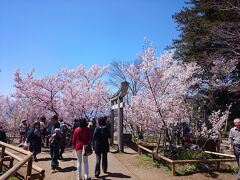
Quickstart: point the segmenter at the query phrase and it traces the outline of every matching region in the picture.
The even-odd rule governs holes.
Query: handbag
[[[93,152],[92,148],[90,144],[86,145],[83,145],[83,156],[88,156],[92,154]]]

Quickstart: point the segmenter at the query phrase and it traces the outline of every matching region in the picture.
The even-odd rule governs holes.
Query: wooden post
[[[14,158],[12,157],[10,158],[9,169],[13,167]]]
[[[176,176],[176,167],[175,163],[171,163],[172,167],[172,175],[175,176]]]
[[[27,172],[26,179],[27,179],[31,178],[32,170],[32,158],[30,158],[28,162],[27,168]]]
[[[155,159],[155,153],[153,152],[151,155],[152,157],[153,162]]]
[[[138,145],[138,154],[141,155],[142,153],[142,151],[140,147]]]
[[[0,172],[2,172],[3,160],[5,153],[5,146],[2,145],[1,155],[0,166]]]
[[[216,163],[217,167],[217,171],[221,170],[220,169],[220,162],[218,162]]]
[[[111,113],[111,121],[110,119],[111,123],[110,121],[111,125],[111,134],[110,145],[113,145],[114,139],[114,111],[112,108]]]
[[[120,103],[123,102],[123,98],[122,97],[118,97],[118,148],[119,152],[122,152],[120,153],[124,152],[123,147],[123,108],[120,107]]]

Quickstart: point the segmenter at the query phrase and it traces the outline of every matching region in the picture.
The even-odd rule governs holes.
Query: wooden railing
[[[2,167],[5,166],[9,169],[1,176],[0,175],[0,180],[5,180],[14,175],[18,172],[19,169],[27,164],[27,171],[25,177],[25,179],[30,180],[34,179],[38,179],[43,180],[45,176],[45,171],[32,163],[32,155],[34,155],[30,152],[14,146],[0,141],[1,150],[0,163],[0,171],[2,171]],[[14,151],[26,156],[23,158],[22,158],[18,156],[11,152],[10,151]],[[9,166],[5,165],[4,162],[6,161],[10,161]],[[14,165],[13,161],[16,159],[19,162]],[[31,170],[34,170],[38,173],[33,174]],[[11,150],[9,151],[6,150],[6,148],[10,149]]]
[[[217,170],[221,169],[220,168],[220,163],[223,162],[235,162],[235,156],[233,155],[219,153],[207,151],[204,151],[205,153],[215,155],[221,157],[218,159],[214,158],[216,159],[197,160],[173,160],[164,156],[161,155],[141,145],[138,145],[138,151],[139,155],[141,155],[143,151],[144,151],[151,155],[153,159],[161,159],[171,164],[172,175],[176,176],[176,165],[180,164],[192,164],[197,163],[212,164],[216,164],[217,166]],[[220,158],[223,157],[225,158]]]

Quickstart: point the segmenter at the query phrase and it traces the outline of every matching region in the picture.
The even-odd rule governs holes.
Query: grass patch
[[[10,177],[9,180],[20,180],[16,177]]]
[[[144,154],[141,154],[143,155],[139,156],[140,161],[142,165],[146,166],[153,167],[155,166],[155,162],[153,162],[152,157],[151,159],[148,155]]]
[[[195,163],[193,164],[185,164],[179,165],[181,164],[176,165],[176,175],[179,176],[183,176],[190,175],[195,173],[204,172],[214,171],[217,169],[216,168],[215,164],[208,165],[203,163]],[[140,165],[147,167],[151,167],[160,168],[164,170],[165,171],[171,171],[171,165],[165,161],[161,159],[155,160],[153,161],[152,157],[149,155],[143,153],[141,156],[139,156]],[[201,151],[191,150],[186,150],[182,151],[179,151],[177,155],[176,159],[188,160],[192,160],[196,159],[201,160],[211,159],[213,157],[212,156],[206,153]],[[235,163],[221,163],[221,172],[228,173],[232,173],[237,172],[238,169]]]
[[[144,166],[151,167],[160,168],[166,171],[170,171],[171,170],[170,168],[165,161],[159,160],[155,160],[153,161],[152,157],[149,156],[145,154],[141,154],[143,155],[139,156],[140,164]]]

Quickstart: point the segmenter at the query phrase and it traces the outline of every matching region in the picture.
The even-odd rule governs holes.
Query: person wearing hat
[[[22,120],[19,126],[19,130],[20,136],[19,146],[23,146],[23,144],[26,140],[29,128],[27,124],[27,120]]]
[[[40,123],[36,121],[35,123],[34,121],[33,127],[30,131],[30,132],[27,138],[27,142],[29,145],[29,149],[33,154],[33,159],[36,163],[38,159],[37,159],[36,155],[41,152],[41,138]]]

